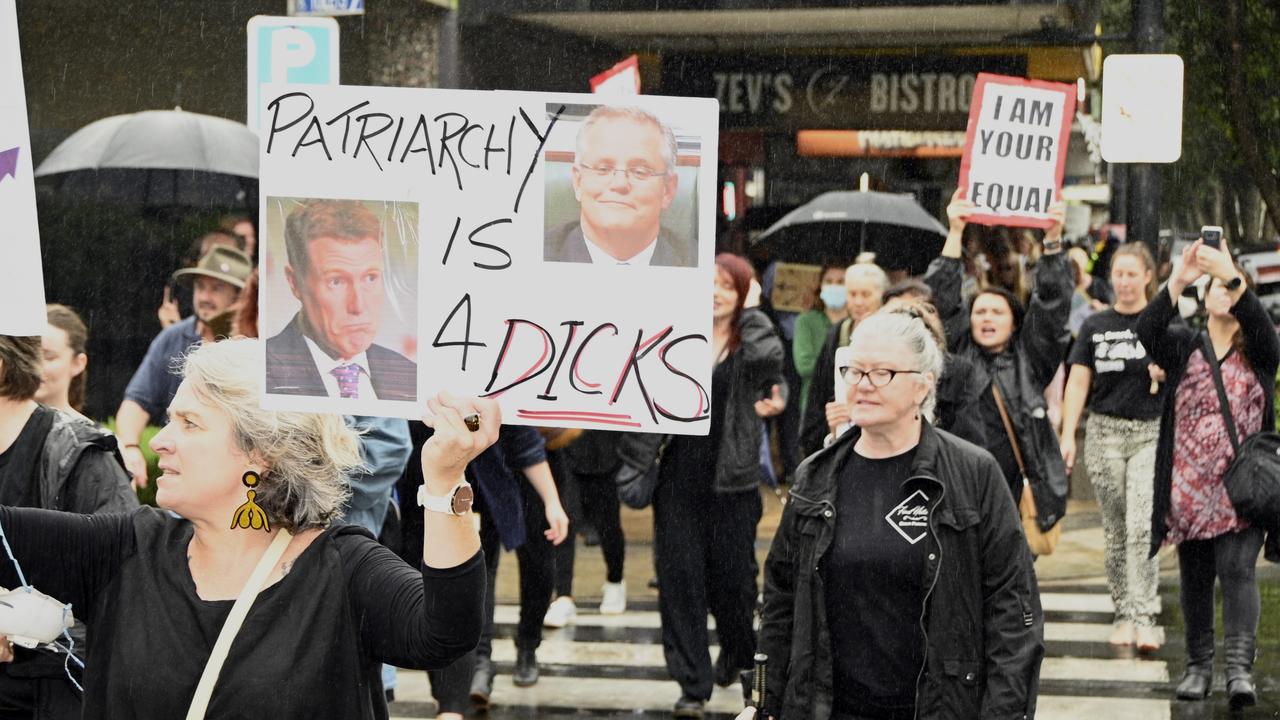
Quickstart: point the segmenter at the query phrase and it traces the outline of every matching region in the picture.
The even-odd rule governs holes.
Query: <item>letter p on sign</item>
[[[254,132],[259,132],[259,117],[262,103],[261,85],[269,83],[335,85],[339,83],[339,31],[337,22],[333,18],[254,16],[247,24],[248,46],[247,69],[248,75],[247,124]]]

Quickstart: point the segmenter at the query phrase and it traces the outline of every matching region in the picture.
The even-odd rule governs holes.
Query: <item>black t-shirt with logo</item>
[[[836,521],[834,539],[821,567],[826,589],[825,601],[834,663],[835,712],[870,718],[910,717],[914,706],[917,680],[926,656],[921,621],[925,591],[922,580],[926,560],[929,511],[935,499],[931,485],[908,481],[914,450],[886,459],[867,459],[853,451],[841,471],[836,497]]]
[[[1086,318],[1070,353],[1069,364],[1086,366],[1092,370],[1093,378],[1088,409],[1092,412],[1121,418],[1147,420],[1159,418],[1162,414],[1164,383],[1155,395],[1150,392],[1151,380],[1147,367],[1151,360],[1138,338],[1135,331],[1139,315],[1124,315],[1112,309],[1105,309]]]

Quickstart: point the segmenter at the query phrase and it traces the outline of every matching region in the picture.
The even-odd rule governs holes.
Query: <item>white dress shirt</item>
[[[647,244],[645,248],[627,260],[620,260],[614,257],[601,248],[587,235],[584,230],[583,236],[593,264],[610,265],[621,265],[648,266],[656,250],[657,237]]]
[[[371,381],[370,370],[366,353],[362,352],[345,362],[341,360],[335,360],[326,353],[310,338],[304,335],[304,339],[330,398],[341,398],[338,380],[331,372],[335,369],[346,364],[355,364],[360,366],[362,370],[358,377],[357,391],[359,400],[377,399]]]

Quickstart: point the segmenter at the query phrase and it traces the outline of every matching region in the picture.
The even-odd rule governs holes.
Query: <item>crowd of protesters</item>
[[[652,508],[654,568],[666,671],[679,687],[674,717],[701,718],[714,686],[749,685],[757,651],[770,662],[762,717],[785,718],[1033,717],[1044,650],[1044,621],[1021,502],[1034,504],[1033,528],[1046,533],[1063,521],[1070,473],[1081,458],[1101,506],[1106,577],[1116,611],[1110,644],[1157,651],[1158,549],[1177,546],[1189,668],[1174,691],[1181,700],[1203,700],[1213,687],[1215,582],[1221,582],[1227,691],[1233,708],[1257,702],[1252,672],[1260,603],[1254,569],[1259,551],[1280,560],[1280,542],[1236,515],[1222,481],[1240,439],[1275,425],[1273,398],[1280,346],[1275,329],[1228,250],[1195,242],[1161,279],[1149,248],[1134,242],[1098,255],[1062,243],[1064,207],[1055,205],[1047,231],[970,226],[973,205],[956,193],[949,206],[946,243],[921,278],[867,259],[823,266],[807,310],[783,313],[770,304],[771,272],[730,253],[715,256],[709,434],[665,436],[500,425],[496,404],[444,394],[429,401],[434,422],[279,412],[259,409],[256,233],[249,217],[231,216],[193,244],[190,261],[159,294],[159,331],[125,391],[110,431],[84,416],[89,324],[68,306],[50,305],[44,338],[0,336],[0,524],[19,564],[0,562],[0,586],[30,584],[72,606],[79,622],[71,637],[84,669],[67,664],[67,652],[0,642],[0,717],[174,716],[201,695],[212,713],[387,718],[398,667],[427,669],[441,718],[455,720],[492,702],[497,567],[504,549],[517,555],[520,602],[512,683],[536,685],[542,631],[575,622],[574,566],[579,535],[601,545],[606,571],[598,611],[618,615],[628,608],[621,504]],[[244,646],[218,676],[220,634],[250,586],[272,601],[243,625]],[[755,553],[764,482],[776,476],[789,486],[782,518],[763,568]],[[449,497],[461,477],[473,488],[478,524],[416,508],[419,487]],[[160,662],[168,679],[139,694],[111,676]],[[137,506],[152,454],[159,456],[158,511]],[[1179,299],[1196,295],[1203,318],[1180,317]],[[268,534],[236,533],[238,522],[270,524]],[[706,616],[712,615],[720,654],[713,660]],[[279,647],[323,648],[286,658]],[[212,665],[219,692],[204,686]],[[148,424],[164,428],[144,442]]]

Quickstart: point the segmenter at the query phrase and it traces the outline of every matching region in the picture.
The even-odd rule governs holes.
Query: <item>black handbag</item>
[[[1203,350],[1212,371],[1226,428],[1236,455],[1223,477],[1224,486],[1237,515],[1252,524],[1268,528],[1275,527],[1280,519],[1280,435],[1272,431],[1261,431],[1251,435],[1240,442],[1214,349],[1208,335],[1203,334]]]
[[[620,463],[615,475],[618,497],[623,504],[634,509],[642,509],[652,504],[659,480],[659,466],[670,436],[651,433],[627,433],[617,440],[617,453]]]

